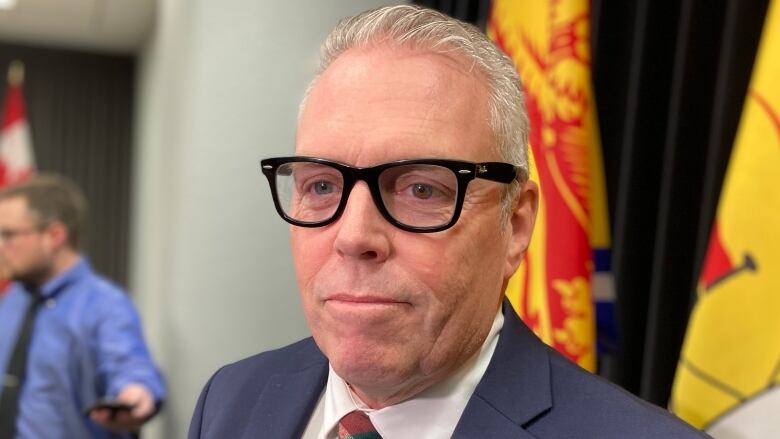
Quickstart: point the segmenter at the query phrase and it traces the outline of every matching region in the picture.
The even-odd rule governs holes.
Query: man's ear
[[[45,227],[42,232],[46,239],[47,245],[53,250],[57,250],[68,245],[69,235],[67,227],[62,223],[58,221],[54,221]]]
[[[539,193],[538,185],[533,181],[529,180],[521,185],[520,191],[513,206],[508,226],[511,234],[507,252],[504,277],[505,281],[509,279],[519,266],[525,253],[528,248],[534,227],[535,222],[538,209]]]

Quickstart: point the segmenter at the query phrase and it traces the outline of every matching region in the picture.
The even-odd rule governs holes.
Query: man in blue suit
[[[412,6],[396,6],[371,11],[343,20],[323,44],[320,70],[301,105],[295,156],[262,160],[278,213],[291,224],[292,246],[303,306],[313,338],[224,367],[213,376],[200,396],[190,429],[190,438],[324,438],[365,437],[404,438],[689,438],[706,436],[665,412],[584,371],[539,342],[502,299],[504,290],[527,248],[536,218],[538,189],[528,174],[527,144],[528,124],[520,81],[512,63],[477,29],[432,11]]]

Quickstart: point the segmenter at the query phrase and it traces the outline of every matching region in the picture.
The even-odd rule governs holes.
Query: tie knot
[[[29,306],[36,307],[44,302],[46,298],[42,293],[40,290],[34,289],[36,290],[28,290],[27,293],[29,294],[31,301]]]
[[[43,295],[41,291],[38,287],[26,284],[23,284],[23,289],[31,298],[34,302],[38,302],[42,301]]]
[[[362,411],[353,411],[341,418],[338,425],[338,439],[381,439],[381,437],[376,430],[371,422],[369,417]]]

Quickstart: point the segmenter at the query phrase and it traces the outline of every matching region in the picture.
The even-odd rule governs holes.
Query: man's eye
[[[334,186],[331,182],[325,181],[318,181],[314,183],[313,188],[314,193],[321,195],[326,194],[332,193],[334,190]]]
[[[428,199],[432,197],[434,193],[434,188],[430,185],[420,183],[416,183],[411,186],[412,195],[417,198],[422,199]]]

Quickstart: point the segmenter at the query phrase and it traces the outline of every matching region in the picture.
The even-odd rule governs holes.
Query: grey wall
[[[318,44],[340,17],[391,2],[378,0],[278,1],[236,0],[160,0],[155,33],[142,53],[139,69],[131,254],[130,286],[144,319],[145,329],[154,354],[166,372],[171,394],[163,413],[144,430],[144,438],[184,437],[195,402],[204,383],[219,366],[262,350],[277,347],[309,335],[299,305],[288,242],[288,227],[274,212],[267,185],[259,171],[258,161],[262,157],[292,153],[297,105],[316,66]]]

